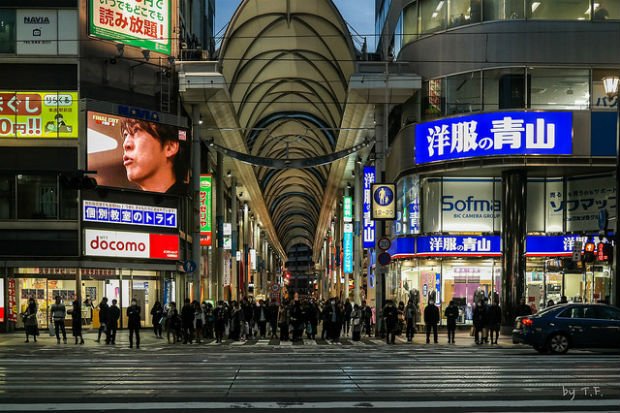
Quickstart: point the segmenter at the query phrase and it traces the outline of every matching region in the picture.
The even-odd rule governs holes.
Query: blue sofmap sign
[[[566,234],[567,235],[547,236],[533,236],[531,235],[526,237],[526,256],[571,256],[575,243],[580,241],[582,244],[582,251],[583,253],[583,248],[587,242],[592,242],[596,244],[607,241],[608,237],[596,235],[588,235]]]
[[[177,210],[174,208],[166,208],[147,206],[83,200],[83,221],[90,222],[113,224],[120,224],[172,228],[177,228]]]
[[[439,235],[437,236],[423,236],[417,237],[416,255],[423,256],[501,256],[501,236],[445,236]]]
[[[371,187],[376,178],[375,170],[375,166],[364,166],[363,173],[363,220],[362,224],[363,244],[363,248],[375,248],[375,222],[371,218]]]
[[[449,118],[418,124],[415,129],[415,164],[475,157],[506,155],[572,155],[572,112],[523,112],[515,111],[513,112],[503,112],[485,113]]]

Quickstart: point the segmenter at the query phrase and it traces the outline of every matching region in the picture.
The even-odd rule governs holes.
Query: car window
[[[597,312],[595,307],[590,306],[586,306],[585,308],[584,306],[584,312],[583,314],[584,318],[593,319],[597,318]]]
[[[601,307],[596,307],[596,319],[613,320],[619,320],[620,322],[620,310],[611,307],[599,306]]]
[[[584,307],[580,306],[576,307],[572,307],[565,310],[561,312],[558,316],[558,317],[563,318],[585,318],[584,315]]]

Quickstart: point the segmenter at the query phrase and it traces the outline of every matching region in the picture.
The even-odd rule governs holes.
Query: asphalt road
[[[342,344],[330,344],[321,340],[307,340],[301,345],[264,340],[217,345],[213,342],[189,345],[167,345],[164,340],[145,339],[140,350],[128,348],[123,332],[116,347],[88,343],[84,346],[58,345],[49,337],[36,345],[19,343],[21,336],[0,336],[0,412],[62,411],[67,412],[111,411],[118,412],[148,411],[153,412],[209,412],[249,410],[253,412],[295,411],[454,412],[543,412],[620,411],[620,352],[572,351],[563,356],[541,355],[526,347],[513,346],[505,340],[498,346],[472,346],[469,337],[457,337],[457,345],[410,343],[387,346],[381,340],[369,339],[356,343],[345,339]]]

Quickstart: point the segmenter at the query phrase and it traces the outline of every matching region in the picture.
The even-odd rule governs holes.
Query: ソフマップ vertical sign
[[[171,13],[170,0],[92,0],[89,7],[89,19],[90,35],[96,37],[165,54],[171,54]]]
[[[387,184],[382,183],[378,184],[372,184],[371,189],[371,218],[374,220],[392,220],[396,219],[396,210],[395,195],[396,189],[395,184]]]
[[[200,175],[200,235],[201,233],[200,245],[205,246],[211,246],[212,240],[212,175],[208,174]]]

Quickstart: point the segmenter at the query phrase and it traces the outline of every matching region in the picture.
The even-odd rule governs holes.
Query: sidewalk
[[[50,347],[102,348],[113,347],[105,344],[105,335],[102,335],[101,342],[97,344],[97,330],[89,330],[83,334],[85,345],[75,345],[75,338],[68,331],[67,344],[63,343],[61,337],[61,344],[57,344],[56,337],[50,337],[47,330],[42,330],[40,335],[37,339],[37,343],[33,343],[32,336],[29,343],[25,343],[25,333],[21,331],[4,334],[0,334],[0,346],[15,346],[27,348]],[[447,343],[447,332],[439,330],[437,345],[447,345],[459,347],[477,347],[473,337],[469,336],[469,331],[456,331],[454,345]],[[141,348],[175,346],[182,345],[181,343],[175,344],[168,344],[165,334],[163,339],[156,338],[150,328],[141,329]],[[396,336],[395,345],[415,346],[434,346],[433,338],[431,333],[431,343],[427,345],[424,331],[415,334],[413,343],[406,342],[406,335]],[[118,330],[115,347],[121,347],[129,348],[128,330]],[[513,347],[511,336],[500,335],[497,345],[485,344],[478,347]],[[385,344],[385,338],[363,336],[362,341],[372,344]],[[352,344],[351,335],[347,336],[343,334],[340,342],[345,345]],[[241,343],[249,345],[256,344],[256,339]],[[269,345],[279,345],[279,340],[272,340]],[[204,339],[203,344],[214,341],[210,339]],[[316,340],[321,343],[325,343],[319,338]],[[233,343],[227,340],[224,345]],[[304,341],[308,340],[304,334]],[[192,346],[198,346],[195,342]]]

